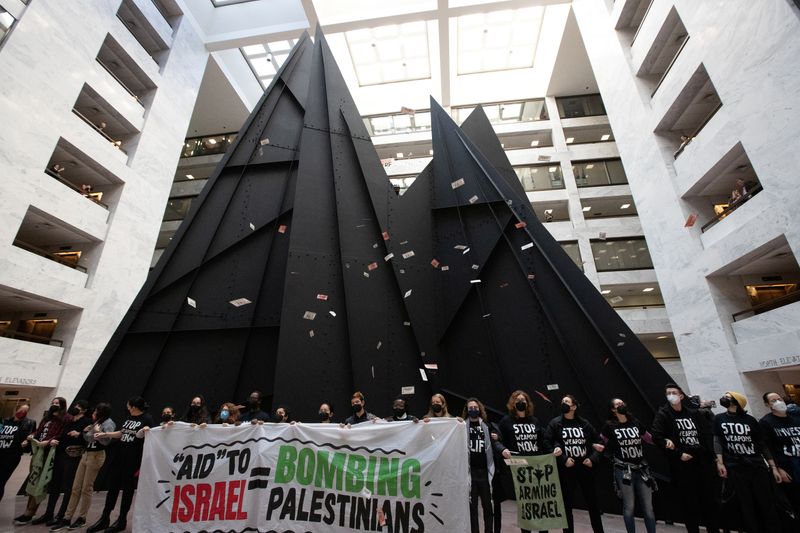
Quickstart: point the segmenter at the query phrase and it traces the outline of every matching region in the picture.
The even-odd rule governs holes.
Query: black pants
[[[726,465],[729,480],[735,492],[735,501],[741,514],[743,529],[748,533],[773,533],[781,531],[773,496],[772,482],[769,477],[771,474],[768,468],[762,464],[736,463]]]
[[[21,460],[21,454],[13,453],[4,453],[0,455],[0,499],[1,501],[4,494],[4,489],[6,484],[12,475]]]
[[[109,485],[104,507],[103,512],[103,516],[110,517],[111,513],[115,508],[120,492],[122,492],[122,497],[120,505],[119,516],[120,520],[125,522],[132,503],[135,492],[138,479],[134,476],[139,465],[125,464],[112,465],[109,475]]]
[[[54,461],[53,472],[48,491],[49,496],[45,515],[51,517],[56,516],[63,517],[67,509],[75,476],[81,457],[70,457],[59,450]],[[60,493],[64,495],[57,514],[54,514]]]
[[[573,509],[575,492],[579,486],[588,510],[593,533],[604,533],[600,510],[597,501],[597,493],[594,470],[576,462],[574,466],[567,468],[559,465],[559,476],[568,524],[567,528],[562,531],[566,533],[572,533],[574,529]]]
[[[720,484],[718,475],[714,464],[709,456],[699,456],[687,462],[676,460],[670,461],[670,471],[672,482],[681,498],[681,502],[684,513],[685,526],[688,533],[699,533],[699,526],[704,525],[708,533],[714,533],[718,532],[720,507],[717,496],[720,492]]]
[[[478,507],[479,501],[483,511],[484,527],[486,533],[493,533],[493,518],[491,494],[489,478],[489,474],[487,469],[471,469],[470,511],[471,529],[472,533],[479,533]]]

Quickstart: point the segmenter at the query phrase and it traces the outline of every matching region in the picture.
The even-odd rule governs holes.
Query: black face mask
[[[437,414],[441,413],[443,409],[443,406],[438,404],[433,404],[431,407],[432,412],[436,413]]]
[[[254,410],[258,409],[259,405],[259,401],[258,400],[250,399],[248,401],[248,406],[253,410]]]
[[[622,415],[624,415],[623,416],[628,414],[627,406],[623,404],[624,405],[621,405],[616,408],[617,414]]]
[[[162,422],[168,422],[172,420],[173,419],[173,415],[166,413],[162,413],[161,420],[162,418]]]
[[[571,408],[571,407],[569,404],[563,403],[560,406],[561,412],[565,414],[569,412]]]
[[[193,413],[197,413],[201,408],[201,406],[197,405],[191,405],[190,407],[190,411]]]
[[[80,414],[80,412],[81,412],[79,408],[75,406],[73,406],[68,410],[68,414],[74,417]]]
[[[51,405],[48,411],[48,412],[50,415],[54,415],[58,413],[61,410],[59,405]]]
[[[721,406],[727,409],[728,408],[732,405],[732,403],[731,399],[725,396],[720,398],[719,402],[720,406]]]
[[[519,401],[515,403],[515,407],[518,412],[525,412],[527,407],[527,402],[523,401]]]
[[[406,414],[406,410],[402,408],[395,408],[394,407],[393,412],[395,418],[401,418]]]
[[[325,421],[329,420],[330,416],[330,414],[325,412],[320,411],[318,414],[320,421],[324,422]]]
[[[356,414],[361,411],[363,407],[362,404],[355,404],[351,406],[354,413],[356,413]]]

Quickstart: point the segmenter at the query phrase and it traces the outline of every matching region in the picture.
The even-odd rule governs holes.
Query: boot
[[[120,516],[110,527],[106,529],[104,533],[117,533],[122,532],[127,528],[126,518]]]
[[[95,523],[87,529],[87,533],[97,533],[105,530],[109,525],[110,520],[108,515],[103,514],[96,523]]]

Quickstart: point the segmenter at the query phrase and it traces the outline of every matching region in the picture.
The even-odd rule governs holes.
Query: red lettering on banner
[[[205,483],[192,484],[174,487],[173,502],[170,517],[170,523],[183,522],[194,522],[246,520],[248,515],[243,509],[244,492],[246,488],[246,480],[234,480],[229,482],[217,482],[213,484]]]

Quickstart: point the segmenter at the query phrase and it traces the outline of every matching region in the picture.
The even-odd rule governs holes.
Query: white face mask
[[[779,412],[783,413],[787,411],[787,406],[785,402],[781,400],[778,400],[772,403],[772,409],[778,412]]]
[[[666,397],[667,401],[672,405],[676,405],[680,403],[680,399],[679,395],[671,394],[667,394]]]

